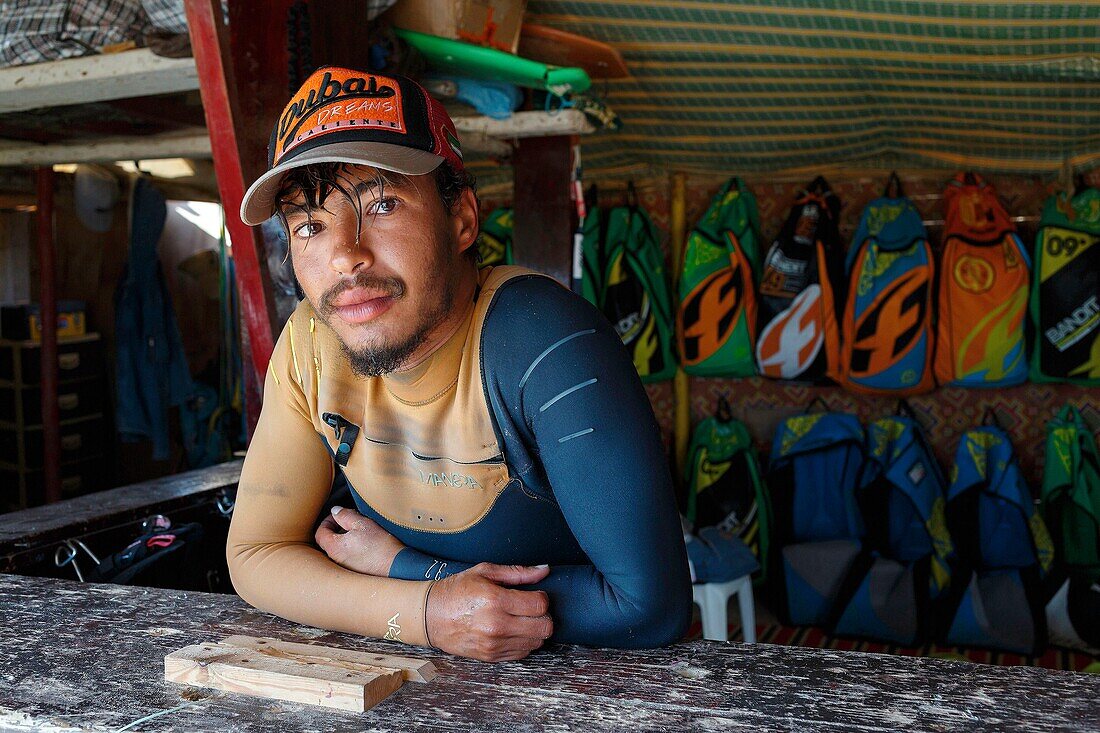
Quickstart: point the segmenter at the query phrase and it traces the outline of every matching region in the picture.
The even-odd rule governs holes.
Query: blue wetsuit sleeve
[[[547,278],[532,277],[508,282],[497,295],[483,331],[482,362],[490,404],[500,424],[506,423],[542,470],[569,527],[592,565],[552,566],[550,577],[533,587],[547,591],[555,624],[554,641],[616,647],[651,647],[682,639],[691,617],[691,591],[686,554],[665,453],[651,406],[631,360],[615,331],[592,305]],[[442,577],[471,567],[406,548],[395,560],[389,574],[406,580]]]

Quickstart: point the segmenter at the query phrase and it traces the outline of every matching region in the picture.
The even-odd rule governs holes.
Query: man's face
[[[460,199],[457,214],[444,209],[432,174],[381,183],[373,169],[363,166],[347,167],[341,183],[358,202],[358,207],[336,190],[328,196],[321,209],[304,210],[302,196],[283,207],[289,229],[289,241],[294,272],[305,295],[319,316],[339,337],[355,371],[363,376],[376,376],[401,368],[421,344],[452,314],[458,278],[472,267],[461,254],[472,242],[462,210],[469,202]]]

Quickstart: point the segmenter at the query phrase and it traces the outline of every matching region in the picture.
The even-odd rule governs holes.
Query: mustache
[[[347,290],[356,289],[362,289],[381,292],[388,297],[401,297],[405,291],[405,284],[399,278],[378,276],[372,273],[361,272],[350,278],[341,281],[323,293],[320,299],[320,315],[330,315],[335,312],[334,300]]]

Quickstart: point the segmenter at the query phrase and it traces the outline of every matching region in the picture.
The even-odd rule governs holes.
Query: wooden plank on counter
[[[336,647],[288,642],[273,638],[264,638],[239,635],[234,635],[227,638],[221,643],[247,649],[253,649],[265,654],[314,663],[344,665],[350,669],[356,666],[393,668],[401,671],[404,680],[425,683],[434,678],[437,673],[431,661],[411,657],[377,654]]]
[[[398,689],[404,680],[401,670],[359,665],[353,666],[299,661],[289,656],[268,655],[257,649],[246,649],[224,643],[216,644],[206,643],[187,647],[164,656],[164,679],[170,682],[357,712],[368,710]]]

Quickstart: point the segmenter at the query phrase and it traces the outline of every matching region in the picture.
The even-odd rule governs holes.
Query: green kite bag
[[[1076,408],[1067,404],[1048,425],[1041,499],[1043,513],[1055,542],[1058,555],[1072,575],[1080,575],[1092,582],[1100,581],[1100,460],[1093,435]]]
[[[1100,649],[1100,462],[1093,434],[1075,407],[1067,404],[1047,426],[1046,454],[1041,495],[1041,508],[1054,541],[1056,554],[1065,569],[1065,579],[1045,607],[1051,642],[1060,646],[1090,650]]]
[[[1031,379],[1037,382],[1063,381],[1086,385],[1100,385],[1100,189],[1087,188],[1071,198],[1061,193],[1046,200],[1040,220],[1036,244],[1030,306],[1035,329],[1035,346],[1032,350]]]
[[[489,214],[481,228],[478,244],[480,259],[479,266],[483,267],[514,264],[512,248],[513,222],[513,210],[509,207],[503,207],[494,210]]]
[[[716,526],[723,531],[736,535],[756,556],[761,568],[755,582],[763,582],[766,574],[769,545],[770,507],[756,452],[750,435],[745,425],[732,417],[728,402],[723,398],[719,402],[716,414],[701,421],[694,430],[683,477],[688,488],[686,517],[696,528]]]
[[[581,294],[598,308],[611,323],[630,353],[643,383],[673,379],[676,369],[673,345],[672,296],[663,251],[660,246],[656,229],[644,208],[637,204],[607,208],[590,207],[583,226]]]
[[[739,178],[731,178],[715,196],[706,212],[689,236],[685,247],[679,289],[678,334],[681,362],[686,373],[701,376],[748,377],[756,374],[755,337],[757,311],[756,290],[760,267],[759,214],[754,196]]]

